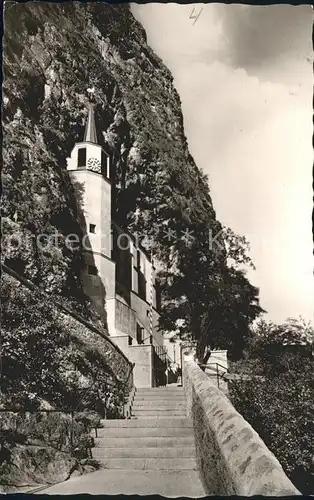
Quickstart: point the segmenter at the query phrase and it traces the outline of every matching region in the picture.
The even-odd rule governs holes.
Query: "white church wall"
[[[136,346],[130,346],[128,350],[126,355],[131,362],[135,363],[133,374],[133,377],[135,388],[153,387],[153,347],[150,345],[138,345]]]
[[[71,172],[71,176],[77,195],[78,203],[83,212],[85,218],[86,234],[83,239],[83,247],[103,254],[110,258],[111,256],[111,186],[109,182],[98,174],[88,170],[76,170]],[[91,231],[90,224],[94,225],[94,233]]]

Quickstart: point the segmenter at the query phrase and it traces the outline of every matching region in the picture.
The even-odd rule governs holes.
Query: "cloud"
[[[282,5],[264,6],[245,6],[239,10],[238,5],[216,5],[216,13],[222,24],[222,28],[232,48],[231,54],[232,66],[237,67],[243,67],[250,71],[262,74],[265,66],[281,65],[284,59],[302,60],[306,57],[310,57],[312,52],[311,42],[312,20],[312,11],[309,5],[297,6]]]
[[[308,5],[295,7],[283,5],[263,7],[240,5],[206,4],[195,25],[189,17],[194,5],[162,4],[132,5],[133,12],[147,30],[148,42],[172,71],[175,85],[181,97],[185,128],[190,150],[197,164],[208,174],[211,193],[218,218],[237,232],[247,235],[252,245],[252,256],[258,270],[250,275],[252,280],[260,289],[262,306],[268,310],[271,318],[282,322],[286,317],[300,314],[313,319],[314,288],[312,270],[311,218],[312,202],[311,182],[312,150],[311,140],[312,132],[312,69],[306,58],[310,57],[311,35],[311,9]],[[201,4],[194,4],[198,13]]]

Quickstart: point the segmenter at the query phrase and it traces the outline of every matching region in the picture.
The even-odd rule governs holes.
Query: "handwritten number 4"
[[[201,13],[203,9],[202,7],[198,14],[197,16],[196,13],[194,15],[195,7],[193,7],[193,9],[191,13],[189,18],[191,19],[195,19],[193,25],[195,24]]]

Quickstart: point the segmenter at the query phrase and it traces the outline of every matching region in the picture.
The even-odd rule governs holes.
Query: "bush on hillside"
[[[303,494],[314,494],[314,486],[314,361],[311,355],[311,351],[303,341],[304,335],[302,328],[288,333],[295,343],[289,346],[279,342],[280,338],[287,337],[287,326],[292,323],[286,323],[285,327],[273,325],[271,329],[267,330],[267,324],[263,323],[259,336],[253,340],[245,359],[232,364],[232,371],[252,375],[250,380],[229,381],[230,397],[235,407],[259,434],[265,443],[278,459],[290,479]],[[255,378],[254,375],[262,375],[264,378]],[[272,349],[275,345],[278,349]]]

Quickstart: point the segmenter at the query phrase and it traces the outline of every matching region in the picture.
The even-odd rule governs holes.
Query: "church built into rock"
[[[135,363],[134,372],[134,382],[137,387],[152,387],[165,384],[173,373],[170,368],[171,360],[164,345],[163,334],[158,328],[160,301],[159,288],[153,261],[134,236],[116,224],[113,215],[113,198],[115,192],[113,164],[107,151],[98,141],[93,104],[89,103],[88,115],[83,141],[75,144],[67,161],[67,169],[70,173],[77,198],[78,205],[81,210],[81,223],[84,235],[82,243],[85,266],[82,278],[85,292],[102,318],[107,320],[109,335],[131,361]]]

